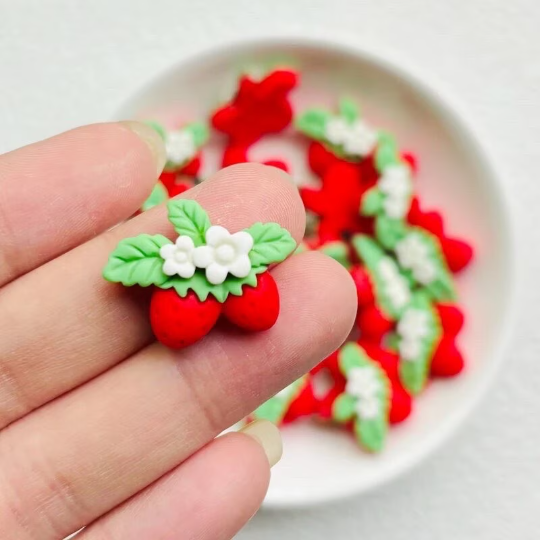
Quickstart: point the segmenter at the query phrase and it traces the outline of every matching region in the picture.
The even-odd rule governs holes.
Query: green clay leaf
[[[164,245],[171,244],[170,240],[163,236],[142,234],[136,237],[122,240],[110,256],[103,273],[104,278],[109,281],[121,283],[126,286],[138,285],[145,287],[152,285],[160,286],[169,279],[162,271],[163,261],[160,255],[160,250]]]
[[[399,151],[394,137],[387,133],[380,133],[379,136],[378,145],[375,154],[375,163],[378,171],[381,173],[388,167],[400,163]]]
[[[322,109],[310,109],[301,114],[296,120],[295,123],[297,129],[309,137],[316,140],[324,140],[326,136],[326,124],[332,117],[331,113]]]
[[[229,295],[238,296],[242,295],[244,286],[250,286],[255,287],[257,284],[257,275],[265,271],[266,267],[262,266],[260,267],[252,268],[249,274],[244,278],[237,278],[228,274],[226,279],[222,284],[214,285],[207,281],[204,271],[198,269],[192,277],[188,279],[181,278],[177,276],[173,276],[159,286],[164,289],[174,288],[180,297],[185,297],[191,289],[197,296],[199,300],[204,301],[211,295],[222,304]]]
[[[377,187],[373,187],[366,192],[362,198],[361,204],[360,213],[365,216],[373,216],[378,214],[382,210],[383,206],[384,195],[382,193]]]
[[[442,334],[442,330],[439,318],[429,297],[425,291],[417,291],[414,295],[408,309],[411,308],[423,311],[428,314],[428,334],[422,339],[419,356],[412,360],[406,360],[401,358],[399,364],[399,373],[400,379],[405,389],[413,395],[418,395],[424,388],[428,378],[431,361],[436,347],[440,340]]]
[[[358,440],[363,447],[372,452],[379,452],[383,449],[388,429],[388,421],[382,416],[375,417],[377,418],[366,420],[356,420],[354,424],[354,431]]]
[[[190,133],[191,133],[195,146],[199,148],[204,145],[207,141],[209,137],[209,131],[207,125],[201,122],[195,122],[187,125],[183,129]]]
[[[385,249],[392,250],[395,246],[407,233],[407,227],[403,220],[390,218],[383,214],[376,216],[375,225],[375,234],[377,239]]]
[[[277,423],[281,422],[287,411],[288,403],[284,400],[277,397],[272,397],[256,409],[251,415],[256,419],[263,419],[277,424]]]
[[[349,123],[353,123],[359,116],[359,109],[355,102],[348,98],[342,98],[339,103],[339,115],[343,118]]]
[[[253,238],[254,244],[249,253],[250,260],[253,267],[263,266],[268,266],[269,264],[282,262],[290,254],[296,249],[296,243],[287,230],[274,223],[256,223],[246,230]]]
[[[152,120],[148,120],[144,122],[146,124],[152,128],[159,134],[161,138],[165,141],[167,137],[167,131],[164,126],[157,122]]]
[[[211,225],[208,215],[204,209],[196,202],[192,200],[182,199],[173,199],[167,204],[168,212],[168,218],[179,235],[185,235],[190,236],[196,246],[205,245],[205,233]]]
[[[165,187],[162,183],[158,181],[150,195],[146,200],[141,207],[142,211],[146,211],[164,202],[169,199],[168,193]]]
[[[320,251],[338,262],[344,267],[348,269],[351,265],[351,262],[349,258],[349,251],[347,246],[344,242],[340,241],[333,241],[335,242],[330,242],[320,247],[319,250]]]
[[[351,370],[355,368],[360,367],[366,363],[367,356],[363,348],[356,343],[352,342],[348,342],[339,349],[338,356],[338,362],[341,372],[346,375]]]
[[[375,240],[365,235],[355,235],[351,242],[358,256],[366,266],[374,285],[374,291],[376,300],[376,304],[380,307],[386,316],[393,320],[398,319],[404,308],[395,306],[387,292],[386,286],[386,282],[379,269],[382,262],[394,268],[396,273],[401,274],[405,281],[405,285],[410,292],[409,282],[404,274],[401,272],[397,263],[393,257],[389,256]]]
[[[294,255],[296,255],[310,251],[310,249],[308,245],[304,242],[300,242],[294,252]]]
[[[336,399],[333,404],[332,409],[332,416],[334,420],[338,422],[343,423],[347,422],[351,420],[355,414],[355,407],[357,400],[354,396],[345,393],[341,393]]]

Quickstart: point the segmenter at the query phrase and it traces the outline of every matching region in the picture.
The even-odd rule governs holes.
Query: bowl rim
[[[451,122],[458,131],[464,133],[472,145],[480,167],[489,178],[494,189],[493,195],[501,211],[500,221],[503,244],[508,251],[506,274],[508,281],[501,330],[496,339],[491,358],[473,393],[454,410],[453,414],[406,459],[399,460],[396,466],[388,466],[383,474],[369,482],[350,486],[338,492],[332,492],[322,496],[315,491],[309,497],[265,500],[264,507],[270,509],[300,508],[339,500],[356,495],[360,495],[386,484],[416,467],[445,443],[477,406],[488,390],[500,368],[516,323],[518,292],[517,278],[520,274],[518,263],[517,220],[511,191],[498,172],[497,160],[482,137],[477,123],[465,119],[474,118],[462,102],[445,90],[443,84],[394,51],[388,51],[379,43],[359,43],[347,35],[337,37],[306,32],[284,33],[276,32],[254,37],[218,40],[191,53],[151,76],[116,107],[113,119],[120,119],[133,103],[157,84],[180,70],[188,69],[193,65],[206,62],[211,57],[231,57],[253,49],[277,47],[303,47],[345,54],[367,61],[400,79],[426,99]]]

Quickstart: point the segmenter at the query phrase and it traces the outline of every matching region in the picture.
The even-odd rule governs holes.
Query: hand
[[[78,537],[87,540],[230,539],[260,506],[268,485],[270,464],[280,458],[279,432],[270,423],[257,424],[244,433],[215,437],[332,352],[346,338],[355,317],[355,289],[346,271],[331,259],[314,252],[294,256],[271,271],[280,289],[282,308],[278,323],[268,332],[250,335],[216,329],[202,341],[177,353],[154,343],[147,316],[149,290],[123,287],[106,282],[101,275],[109,254],[120,239],[144,232],[173,235],[164,208],[159,207],[126,222],[148,195],[165,161],[162,143],[153,130],[137,122],[86,126],[0,157],[0,528],[2,540],[58,540],[86,526]],[[182,196],[195,199],[209,212],[212,222],[237,231],[257,221],[273,221],[288,229],[297,241],[303,238],[305,215],[297,190],[284,173],[271,167],[248,164],[226,168]]]

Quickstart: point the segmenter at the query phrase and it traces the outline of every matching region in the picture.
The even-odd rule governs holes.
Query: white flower
[[[168,161],[175,165],[180,165],[191,159],[195,154],[197,150],[192,134],[186,130],[181,130],[168,133],[165,144]]]
[[[381,388],[381,384],[374,369],[374,368],[367,366],[354,368],[348,373],[347,378],[348,378],[345,390],[350,395],[360,398],[369,398],[377,395]]]
[[[402,240],[397,243],[395,247],[395,251],[399,262],[401,266],[408,269],[412,269],[420,261],[424,260],[429,255],[428,246],[424,243],[419,235],[413,233],[408,235]]]
[[[386,196],[382,204],[385,213],[389,218],[396,219],[400,219],[404,218],[407,213],[409,209],[409,202],[408,198],[399,196],[399,197],[390,196]]]
[[[395,309],[399,310],[406,306],[409,302],[411,297],[409,288],[405,279],[400,274],[392,280],[388,282],[385,288],[386,294],[391,302]]]
[[[420,283],[424,285],[427,285],[434,281],[437,277],[437,269],[435,265],[431,260],[425,260],[420,263],[416,264],[413,270],[413,274],[415,279]]]
[[[197,267],[206,269],[206,278],[212,284],[220,284],[224,282],[229,272],[234,276],[240,278],[246,277],[249,273],[251,269],[251,263],[248,254],[253,246],[253,239],[249,233],[243,231],[231,234],[224,227],[218,226],[211,226],[206,233],[206,241],[207,245],[195,248],[193,255],[193,261]]]
[[[402,339],[399,344],[399,350],[400,356],[403,360],[408,361],[415,361],[420,355],[422,350],[421,347],[421,341],[418,339]]]
[[[292,391],[291,385],[289,385],[277,393],[274,397],[275,397],[286,400],[289,398]]]
[[[406,339],[412,340],[426,337],[429,333],[429,321],[428,314],[423,310],[413,308],[409,308],[404,313],[397,325],[397,331],[399,335]]]
[[[342,117],[335,117],[327,122],[325,132],[326,139],[331,143],[335,145],[341,145],[345,153],[352,156],[364,156],[370,153],[376,145],[377,139],[377,133],[364,122],[360,120],[356,120],[351,123],[346,122]]]
[[[399,272],[396,266],[390,258],[386,257],[380,260],[377,267],[378,272],[383,279],[388,280],[392,280]]]
[[[376,397],[366,398],[362,398],[358,400],[355,406],[355,411],[357,415],[360,419],[366,420],[370,420],[376,418],[380,413],[380,402]]]
[[[408,195],[411,190],[410,170],[404,165],[393,165],[384,169],[383,173],[378,181],[378,187],[385,195],[402,196]]]
[[[179,236],[175,244],[167,244],[160,249],[160,255],[165,261],[162,268],[164,273],[169,276],[178,275],[184,278],[190,278],[194,275],[195,269],[193,262],[193,258],[194,244],[192,239],[188,236]]]

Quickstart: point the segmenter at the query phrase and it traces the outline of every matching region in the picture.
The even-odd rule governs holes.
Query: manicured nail
[[[271,467],[278,463],[281,458],[283,449],[281,436],[279,430],[276,425],[266,420],[258,420],[249,424],[240,430],[240,432],[244,433],[258,442],[265,452]]]
[[[144,141],[150,150],[153,157],[158,176],[162,171],[166,162],[166,151],[163,139],[160,136],[152,127],[144,123],[136,121],[122,121],[120,123],[135,133],[138,137]]]

